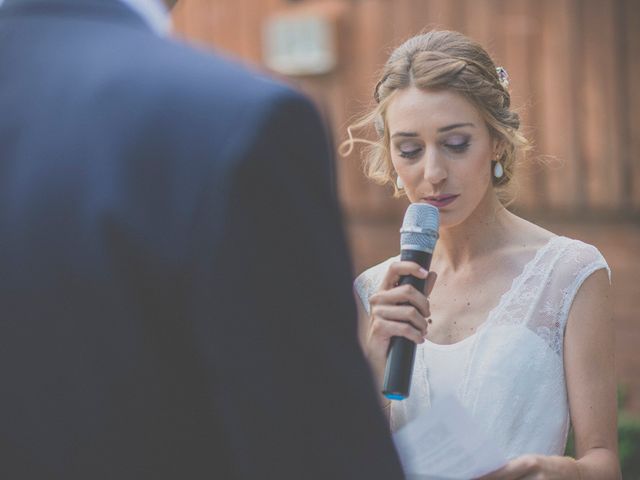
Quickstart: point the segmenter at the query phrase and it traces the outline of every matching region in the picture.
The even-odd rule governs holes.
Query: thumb
[[[425,284],[424,293],[427,298],[428,298],[435,285],[435,283],[437,279],[437,273],[433,271],[430,271],[426,279]]]

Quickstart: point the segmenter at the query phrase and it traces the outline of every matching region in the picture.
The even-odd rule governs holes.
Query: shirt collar
[[[138,13],[155,32],[163,36],[168,35],[171,29],[171,20],[168,9],[161,0],[119,0]],[[0,0],[1,4],[4,0]]]

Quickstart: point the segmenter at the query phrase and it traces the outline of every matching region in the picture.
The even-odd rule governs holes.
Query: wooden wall
[[[610,263],[613,273],[614,318],[616,325],[618,381],[629,389],[629,408],[640,413],[640,328],[636,319],[640,306],[638,291],[640,264],[640,109],[640,90],[634,80],[640,77],[640,0],[304,0],[296,2],[281,0],[182,0],[174,15],[177,33],[192,41],[233,54],[254,65],[262,66],[262,29],[268,16],[309,10],[335,19],[338,31],[340,64],[330,75],[287,79],[312,95],[331,124],[336,141],[345,139],[345,128],[354,115],[371,106],[371,95],[378,71],[393,47],[423,29],[436,27],[460,30],[481,42],[510,73],[513,104],[520,109],[525,126],[536,147],[533,158],[521,173],[517,210],[555,232],[596,244]],[[347,224],[356,273],[398,252],[398,229],[406,202],[390,199],[390,191],[364,181],[358,155],[338,161],[340,194],[347,213]]]
[[[525,128],[537,148],[520,172],[518,198],[515,207],[523,212],[554,214],[561,216],[639,218],[640,201],[640,93],[633,80],[640,77],[640,3],[636,0],[314,0],[299,1],[271,0],[182,0],[175,13],[176,31],[187,38],[238,56],[255,65],[262,65],[262,32],[265,21],[270,15],[306,11],[332,16],[338,26],[340,65],[333,73],[323,76],[288,79],[314,96],[332,124],[336,140],[345,139],[345,127],[353,116],[371,106],[371,93],[379,70],[392,48],[408,37],[426,28],[447,28],[462,31],[480,42],[490,51],[497,63],[506,67],[510,74],[513,103],[521,112]],[[359,155],[339,160],[340,192],[348,214],[356,220],[372,216],[388,215],[396,218],[406,204],[389,199],[389,191],[369,184],[361,176]]]

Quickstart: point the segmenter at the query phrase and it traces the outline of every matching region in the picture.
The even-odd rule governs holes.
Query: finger
[[[428,298],[432,291],[434,287],[437,280],[437,273],[432,271],[430,271],[426,280],[425,283],[424,295]]]
[[[428,271],[423,268],[418,264],[414,262],[404,261],[398,261],[392,263],[386,273],[381,286],[381,290],[389,290],[397,285],[401,276],[412,275],[420,279],[426,279],[428,275]]]
[[[421,335],[426,336],[428,324],[426,318],[419,313],[413,306],[407,305],[377,305],[372,311],[374,318],[378,318],[387,321],[408,323]]]
[[[404,337],[417,344],[423,343],[424,339],[423,335],[409,323],[397,321],[388,321],[377,317],[372,324],[371,333],[372,337],[387,341],[392,337]]]
[[[535,460],[527,456],[528,457],[523,456],[509,462],[502,468],[489,474],[479,478],[478,480],[519,480],[527,478],[528,474],[533,474],[536,468],[536,464]]]
[[[370,299],[370,305],[396,305],[408,303],[417,309],[420,314],[424,317],[430,317],[430,308],[428,299],[420,292],[410,285],[402,285],[389,290],[376,293]]]

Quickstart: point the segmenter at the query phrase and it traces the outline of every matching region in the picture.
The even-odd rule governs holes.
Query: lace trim
[[[370,312],[369,298],[376,291],[380,284],[389,264],[400,259],[400,256],[396,256],[390,258],[375,266],[365,271],[358,276],[354,282],[354,288],[359,297],[366,312],[368,315]]]
[[[487,330],[487,326],[493,323],[494,318],[498,318],[498,313],[504,310],[515,293],[530,276],[532,271],[539,262],[548,249],[559,239],[565,237],[557,236],[553,236],[542,246],[537,251],[531,260],[526,263],[521,273],[514,278],[509,289],[503,293],[498,303],[489,313],[486,319],[477,330],[475,336],[479,337],[483,332]],[[473,407],[467,403],[472,393],[469,388],[471,368],[477,349],[480,340],[477,338],[469,351],[465,363],[465,372],[461,383],[458,390],[458,397],[469,407]]]
[[[497,306],[492,309],[488,315],[486,320],[480,327],[478,331],[487,324],[495,317],[497,317],[497,313],[504,309],[504,308],[515,294],[515,292],[519,291],[526,280],[527,280],[532,276],[532,272],[540,261],[542,257],[558,239],[565,238],[560,236],[553,236],[543,246],[539,247],[532,259],[527,262],[520,274],[514,278],[510,287],[507,291],[503,293]]]

